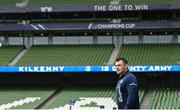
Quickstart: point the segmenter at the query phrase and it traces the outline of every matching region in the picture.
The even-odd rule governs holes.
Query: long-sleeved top
[[[138,89],[138,85],[136,77],[131,73],[130,74],[129,70],[127,71],[122,75],[118,78],[118,81],[116,87],[116,102],[119,110],[120,109],[139,109],[139,102]]]

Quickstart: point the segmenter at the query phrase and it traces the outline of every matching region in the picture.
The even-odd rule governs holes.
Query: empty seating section
[[[17,52],[21,52],[19,51],[24,47],[22,46],[10,46],[2,45],[4,46],[0,48],[0,65],[8,65],[8,63],[19,53]]]
[[[32,46],[32,47],[21,59],[17,64],[18,65],[104,65],[107,61],[113,49],[113,45],[106,44],[108,45],[50,45],[46,45]]]
[[[85,107],[83,110],[88,110],[88,109],[85,109],[87,107],[97,107],[106,103],[105,108],[106,110],[108,106],[110,108],[112,108],[107,110],[111,110],[115,105],[115,89],[111,86],[78,86],[74,87],[71,87],[62,89],[61,93],[59,94],[53,102],[45,107],[45,109],[55,109],[62,110],[69,106],[69,102],[70,100],[74,100],[75,102],[75,107],[78,107],[78,105],[81,107],[76,109],[80,110],[80,108]],[[143,97],[142,96],[144,95],[144,89],[141,88],[139,92],[139,96]],[[88,101],[89,100],[95,100],[95,101]],[[84,102],[80,102],[83,100],[84,100]],[[103,101],[107,101],[108,102],[103,102]],[[142,99],[142,98],[139,99],[141,99],[140,102]],[[97,102],[98,102],[100,103],[98,104]],[[93,109],[89,109],[90,110],[92,110]],[[86,102],[87,101],[87,104]]]
[[[45,101],[48,97],[54,93],[57,88],[58,87],[50,86],[43,87],[29,86],[1,86],[0,91],[1,98],[0,103],[0,109],[7,109],[5,108],[12,109],[33,109],[40,105],[43,101]]]
[[[22,2],[22,0],[0,0],[0,6],[3,7],[1,6],[7,7],[5,6],[15,7],[17,2],[18,3]]]
[[[178,87],[157,87],[154,92],[153,95],[153,97],[152,97],[148,108],[151,109],[180,109],[180,88]]]
[[[68,105],[70,100],[72,100],[72,99],[76,101],[76,102],[81,101],[81,98],[112,98],[112,100],[116,99],[113,97],[115,96],[114,92],[114,88],[113,88],[109,86],[93,86],[95,87],[88,86],[84,87],[86,86],[77,86],[75,87],[64,88],[54,101],[55,102],[53,102],[45,107],[45,109],[52,109],[61,107],[65,107],[65,105]],[[92,107],[95,104],[91,104]]]
[[[90,19],[86,18],[88,19],[83,18],[79,19],[74,19],[70,18],[72,19],[33,19],[32,18],[31,23],[92,23],[99,22],[97,23],[104,22],[102,23],[106,22],[110,22],[110,19],[106,18],[99,18],[95,19],[89,18]]]
[[[114,0],[52,0],[54,1],[50,0],[30,0],[29,2],[29,6],[55,6],[70,5],[110,5],[110,3]],[[119,1],[119,4],[159,4],[174,3],[180,3],[180,1],[178,0],[116,0]]]
[[[149,64],[179,64],[180,62],[180,44],[123,44],[121,48],[118,56],[127,58],[129,62],[129,64],[144,64],[142,65]]]
[[[110,5],[110,3],[114,0],[29,0],[28,5],[28,6],[32,7],[31,6],[58,6],[75,5]],[[119,4],[157,4],[174,3],[180,3],[180,1],[178,0],[116,0],[119,1]],[[15,7],[16,5],[16,3],[20,3],[23,1],[21,0],[0,0],[0,6],[6,6]]]
[[[29,6],[55,6],[70,5],[107,5],[111,3],[109,2],[113,0],[30,0],[29,3],[28,7]]]
[[[145,88],[141,87],[140,89],[139,87],[139,102],[141,103],[143,98],[145,94],[145,90],[146,92]]]

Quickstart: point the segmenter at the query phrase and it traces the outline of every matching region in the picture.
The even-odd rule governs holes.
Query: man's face
[[[121,60],[119,61],[117,61],[115,62],[116,72],[118,75],[122,75],[126,70],[127,72],[128,66],[127,64],[123,64],[125,63]]]

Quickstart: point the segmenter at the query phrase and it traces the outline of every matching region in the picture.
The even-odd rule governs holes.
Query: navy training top
[[[116,87],[116,102],[119,110],[120,109],[139,109],[139,103],[138,88],[137,80],[135,76],[128,70],[129,71],[126,71],[123,75],[118,78],[118,81]]]

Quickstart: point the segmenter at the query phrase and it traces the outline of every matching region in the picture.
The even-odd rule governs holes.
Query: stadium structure
[[[132,73],[137,76],[139,85],[139,90],[140,108],[145,109],[180,109],[180,89],[179,85],[180,75],[180,0],[0,0],[0,91],[0,109],[41,109],[64,110],[116,110],[115,97],[115,90],[116,82],[118,77],[115,72],[114,64],[116,57],[125,57],[129,62],[129,68]]]

